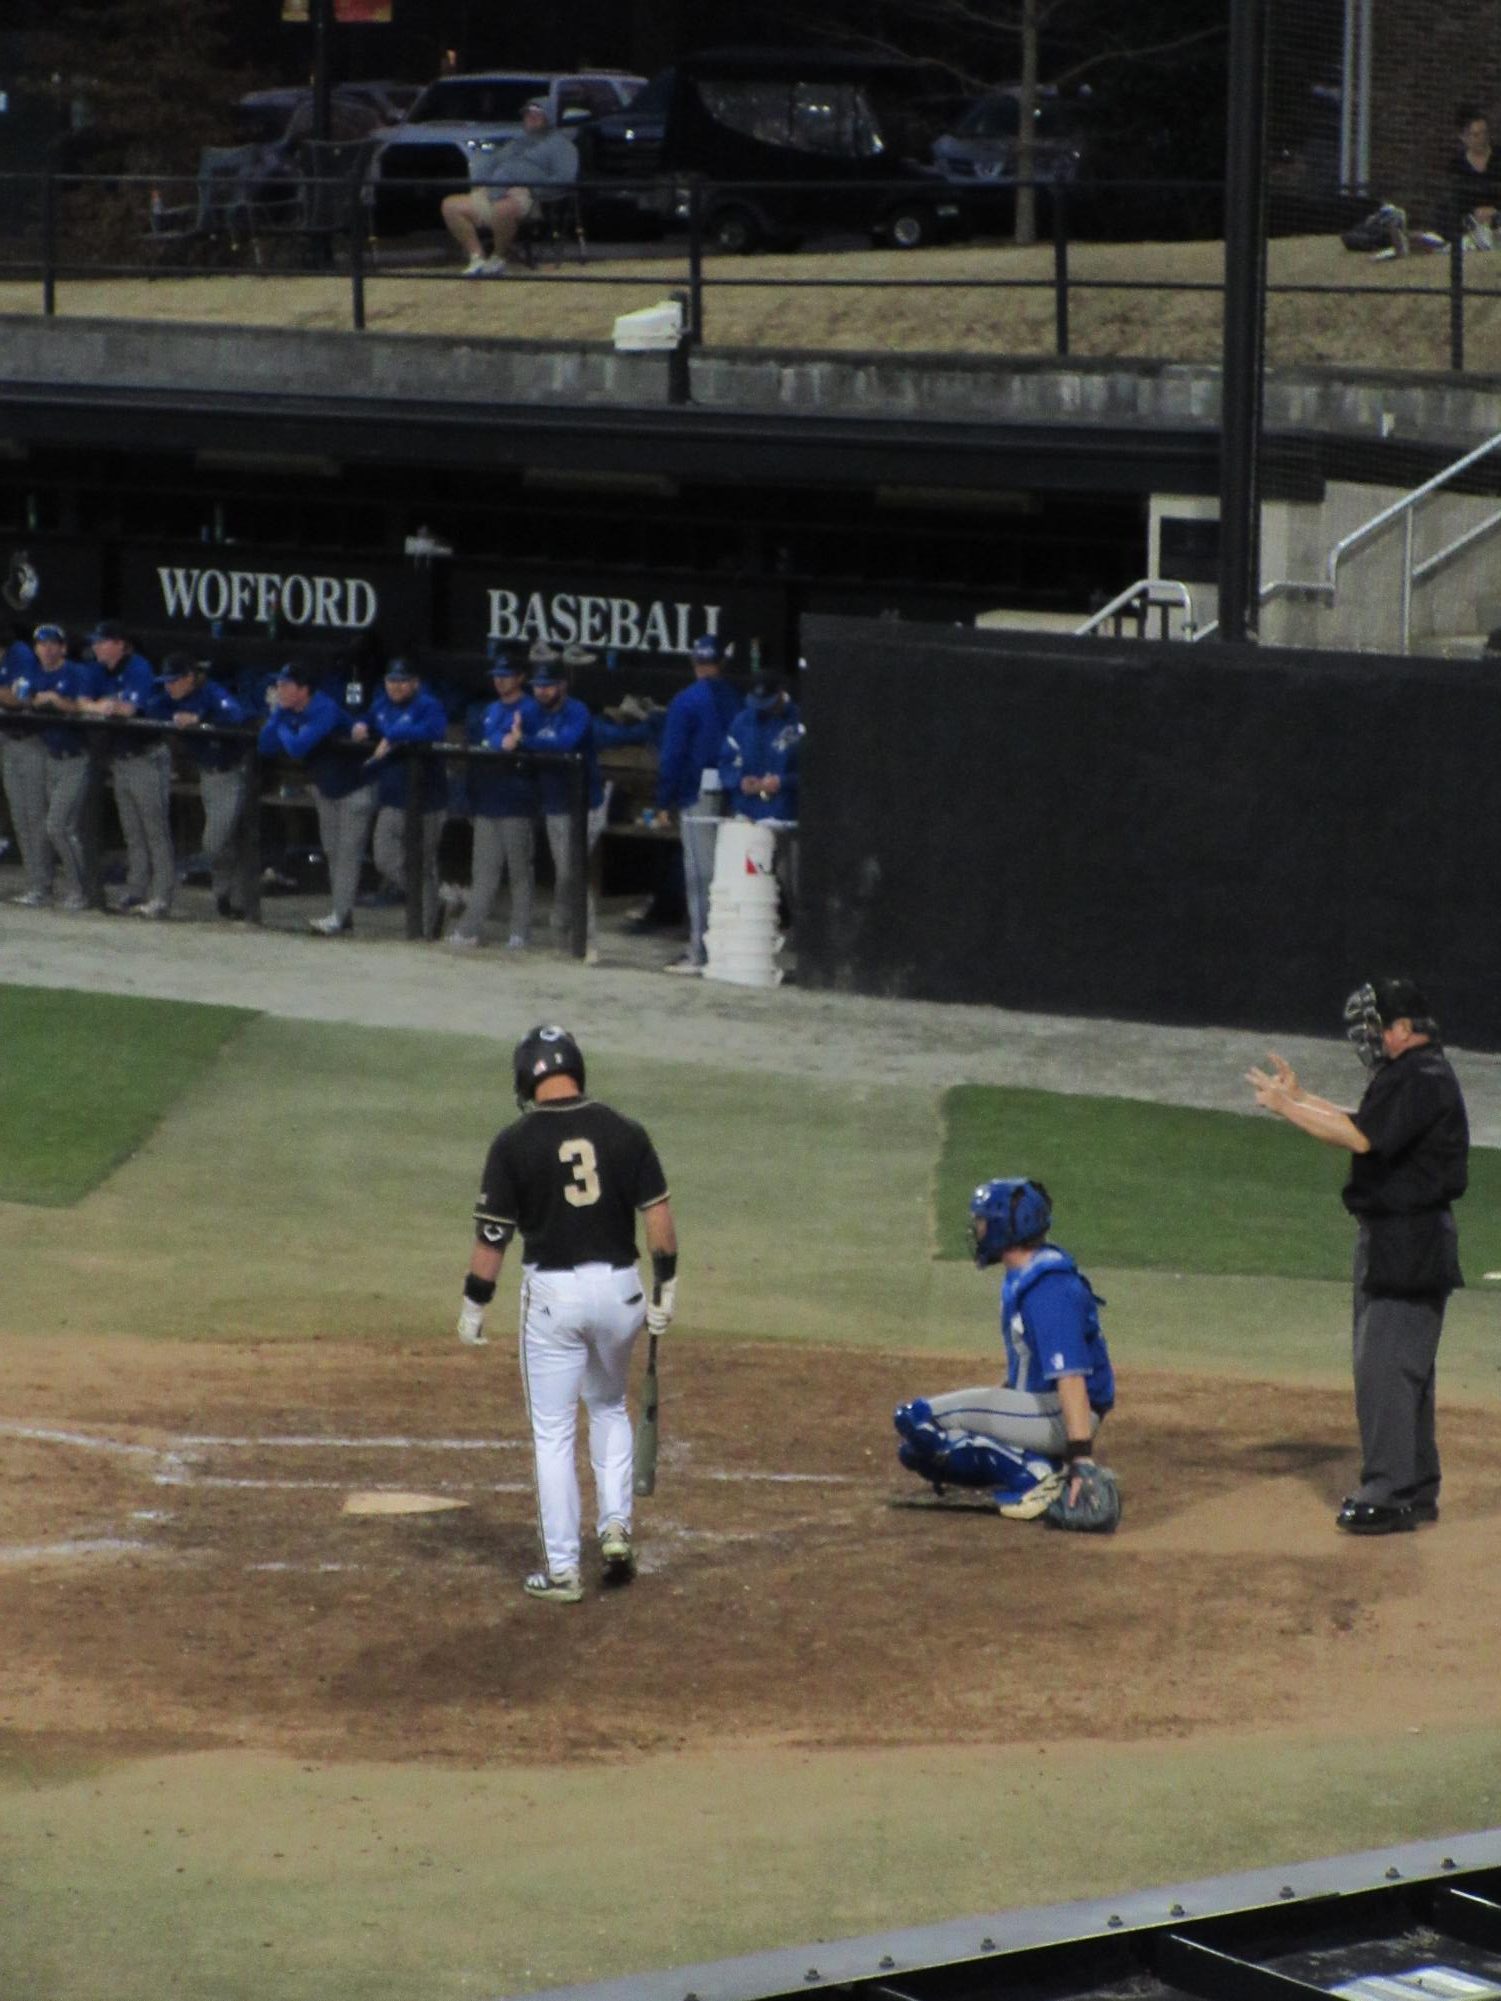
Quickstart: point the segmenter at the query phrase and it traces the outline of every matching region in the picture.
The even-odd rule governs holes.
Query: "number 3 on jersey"
[[[596,1150],[592,1142],[584,1138],[576,1138],[565,1142],[559,1149],[559,1158],[571,1171],[571,1180],[563,1189],[564,1198],[571,1205],[577,1207],[591,1206],[600,1200],[601,1193]]]

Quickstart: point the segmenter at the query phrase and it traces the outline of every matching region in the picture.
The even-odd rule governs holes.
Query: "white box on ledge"
[[[613,338],[615,350],[623,352],[671,351],[677,347],[683,331],[683,308],[679,301],[670,300],[617,317],[614,323]]]

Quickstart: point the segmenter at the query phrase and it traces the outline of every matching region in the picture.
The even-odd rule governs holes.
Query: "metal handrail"
[[[1335,544],[1326,561],[1326,582],[1332,588],[1337,587],[1338,567],[1346,558],[1404,515],[1409,517],[1423,501],[1501,446],[1500,432],[1378,514]]]
[[[1193,599],[1188,587],[1180,581],[1157,578],[1143,578],[1129,586],[1082,624],[1074,629],[1074,636],[1085,636],[1099,630],[1107,621],[1125,611],[1140,607],[1144,610],[1177,606],[1186,613],[1185,637],[1192,638],[1196,631]]]

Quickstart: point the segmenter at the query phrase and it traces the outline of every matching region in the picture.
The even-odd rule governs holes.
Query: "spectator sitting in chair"
[[[1488,118],[1480,108],[1464,107],[1460,115],[1457,148],[1449,163],[1455,191],[1456,227],[1462,232],[1467,249],[1488,250],[1494,248],[1498,209],[1501,198],[1501,162],[1495,155]]]
[[[523,134],[488,153],[474,155],[471,186],[467,195],[450,195],[441,202],[444,224],[467,257],[465,277],[498,276],[505,272],[507,254],[525,220],[535,211],[540,192],[574,185],[579,173],[578,155],[571,138],[553,129],[546,102],[532,99],[523,110]],[[493,253],[485,257],[478,232],[487,228],[493,237]]]

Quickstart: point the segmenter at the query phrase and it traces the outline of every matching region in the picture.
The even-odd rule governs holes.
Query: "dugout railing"
[[[66,728],[84,733],[90,772],[81,825],[85,862],[85,894],[92,907],[104,909],[102,814],[112,740],[136,738],[174,745],[186,737],[243,745],[247,803],[240,822],[237,869],[240,903],[246,923],[262,924],[263,876],[270,858],[264,827],[266,814],[315,810],[315,794],[303,768],[294,762],[261,754],[258,728],[200,725],[187,732],[170,723],[7,709],[0,712],[0,732],[14,728],[33,733]],[[408,776],[404,831],[405,936],[412,941],[428,938],[423,909],[423,848],[421,799],[425,774],[437,763],[443,768],[446,783],[456,778],[462,786],[471,767],[534,775],[549,769],[564,771],[568,779],[570,868],[567,937],[570,955],[582,960],[588,951],[588,905],[590,862],[587,764],[579,753],[493,751],[464,744],[440,743],[402,751]],[[371,753],[361,745],[334,745],[337,754],[364,765]]]
[[[34,217],[0,238],[0,280],[39,284],[43,316],[58,314],[60,286],[89,280],[227,276],[285,281],[338,275],[348,286],[350,327],[358,331],[367,325],[367,288],[372,279],[396,276],[435,285],[469,283],[454,260],[439,267],[397,257],[370,237],[369,211],[344,178],[309,178],[294,203],[238,203],[171,231],[152,226],[153,215],[197,213],[198,181],[193,176],[69,174],[49,166],[35,172],[0,174],[0,216]],[[1045,294],[1051,299],[1051,352],[1060,360],[1075,352],[1073,305],[1103,294],[1225,296],[1223,280],[1090,274],[1075,267],[1074,256],[1090,244],[1121,239],[1112,216],[1128,210],[1149,242],[1154,209],[1170,216],[1191,204],[1219,208],[1224,185],[1198,180],[1007,181],[982,192],[929,179],[883,183],[883,197],[968,209],[967,234],[987,237],[985,203],[1030,184],[1045,210],[1041,242],[1050,249],[1048,275],[942,275],[925,266],[907,275],[758,274],[754,259],[711,255],[711,216],[737,198],[774,197],[779,207],[802,191],[823,202],[871,192],[868,182],[683,182],[678,190],[682,241],[665,254],[655,247],[630,271],[520,264],[508,271],[505,287],[561,285],[635,289],[655,279],[681,290],[684,303],[682,352],[708,343],[714,302],[748,292],[1008,295]],[[1357,345],[1360,301],[1399,298],[1429,301],[1449,371],[1463,372],[1471,309],[1501,296],[1501,283],[1475,282],[1489,260],[1467,257],[1462,233],[1455,229],[1441,254],[1427,259],[1434,283],[1271,281],[1267,299],[1321,298],[1350,300]],[[661,192],[660,181],[610,181],[601,188],[612,197]],[[128,220],[111,231],[88,218],[110,204]],[[293,246],[290,260],[265,254],[278,241]],[[1202,237],[1203,231],[1166,230],[1165,241]],[[385,182],[384,186],[433,191],[432,182]],[[1336,240],[1341,223],[1328,219],[1315,232]],[[84,247],[91,239],[106,245],[94,255]]]

